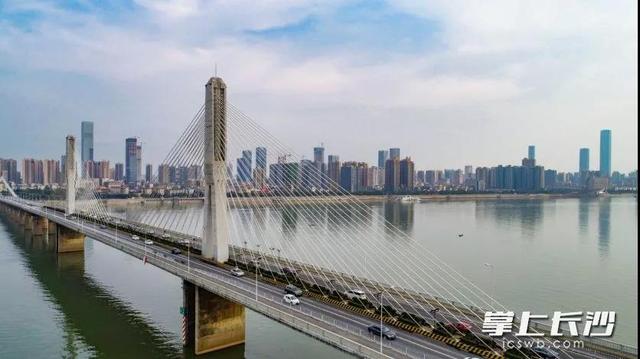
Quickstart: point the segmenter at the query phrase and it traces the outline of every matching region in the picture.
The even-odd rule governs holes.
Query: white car
[[[240,277],[244,276],[245,274],[240,268],[236,267],[230,270],[230,271],[233,276]]]
[[[140,239],[139,236],[136,235],[132,235],[131,239],[132,238],[134,240],[139,240]]]
[[[343,294],[349,298],[349,300],[357,298],[358,299],[363,300],[367,300],[367,298],[364,292],[360,290],[356,289],[352,289],[345,291]]]
[[[169,234],[165,233],[163,233],[162,236],[162,238],[167,239],[171,237]]]
[[[300,300],[294,295],[290,294],[285,294],[287,295],[284,295],[283,299],[285,303],[293,305],[298,305],[300,304]]]
[[[144,244],[145,243],[147,245],[153,245],[153,241],[149,240],[145,240]]]

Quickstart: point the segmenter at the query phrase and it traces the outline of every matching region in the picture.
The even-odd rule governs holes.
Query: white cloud
[[[354,48],[342,48],[313,56],[302,56],[298,45],[285,40],[261,41],[246,37],[243,31],[279,27],[300,21],[311,15],[322,16],[338,6],[339,2],[292,1],[259,3],[230,1],[137,1],[143,12],[126,22],[111,22],[93,14],[82,15],[44,5],[40,11],[56,16],[46,16],[27,31],[0,21],[0,68],[43,74],[43,86],[54,86],[46,78],[48,73],[68,73],[94,80],[126,98],[126,105],[136,109],[118,124],[129,131],[144,135],[146,122],[136,123],[130,118],[154,118],[161,139],[173,135],[201,101],[201,87],[217,62],[220,73],[227,79],[234,104],[245,106],[285,139],[291,138],[299,152],[308,151],[309,143],[328,139],[317,134],[331,133],[344,158],[350,156],[373,161],[377,146],[395,145],[408,149],[420,167],[441,167],[465,164],[460,161],[481,165],[516,161],[520,154],[512,152],[536,142],[540,155],[553,148],[546,166],[573,169],[578,146],[589,145],[597,149],[597,132],[600,127],[613,127],[616,144],[614,161],[627,171],[636,166],[637,101],[637,16],[626,3],[542,2],[395,2],[397,8],[439,22],[438,41],[446,46],[409,53],[380,56]],[[380,131],[372,134],[366,147],[349,145],[352,136],[343,136],[365,123]],[[309,132],[290,134],[276,126],[294,121],[305,124]],[[105,103],[103,108],[95,108],[94,118],[115,117],[112,105]],[[156,141],[150,137],[146,153],[166,151],[166,141]],[[495,151],[493,135],[509,142],[504,151]],[[570,138],[548,132],[552,126],[575,133]],[[349,118],[330,131],[328,118]],[[445,148],[438,156],[418,145],[429,142],[429,148]],[[463,153],[445,149],[456,142]],[[422,120],[407,134],[403,126],[414,126],[415,119]],[[41,2],[19,5],[37,9]],[[60,101],[65,101],[64,85],[60,88]],[[182,120],[172,120],[172,116],[183,116]],[[120,155],[120,147],[111,152]]]

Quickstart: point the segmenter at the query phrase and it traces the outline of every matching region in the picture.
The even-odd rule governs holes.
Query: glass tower
[[[605,177],[611,177],[611,130],[607,129],[603,129],[600,133],[600,165],[599,170],[600,176]]]

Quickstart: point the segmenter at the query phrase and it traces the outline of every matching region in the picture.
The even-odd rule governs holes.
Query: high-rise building
[[[94,161],[94,123],[90,121],[81,121],[81,163],[85,163],[85,161]],[[82,177],[87,177],[83,169]]]
[[[413,190],[415,186],[414,184],[415,174],[414,163],[409,156],[399,162],[400,170],[400,188],[405,191],[409,191]]]
[[[122,163],[116,163],[114,169],[114,174],[113,179],[117,181],[121,181],[125,180],[124,174],[125,176],[124,168],[124,164]]]
[[[60,184],[60,171],[59,162],[56,160],[49,159],[51,160],[43,160],[43,184],[47,185]]]
[[[171,183],[170,174],[170,166],[167,164],[162,164],[158,166],[158,183],[163,185],[167,185]]]
[[[138,165],[138,153],[137,138],[127,138],[125,141],[125,182],[130,185],[134,185],[137,181],[138,171],[137,167]]]
[[[611,142],[611,130],[607,129],[603,129],[600,133],[600,163],[599,172],[601,177],[611,177],[611,153],[612,149]]]
[[[256,150],[256,168],[261,168],[265,170],[266,172],[267,166],[267,149],[264,147],[257,147]]]
[[[389,151],[387,150],[379,150],[378,153],[378,167],[384,170],[386,162],[389,158]]]
[[[587,176],[590,170],[590,150],[587,148],[581,148],[579,151],[579,168],[580,184],[583,185],[586,183]]]
[[[335,155],[328,155],[327,176],[331,183],[327,187],[331,189],[335,189],[335,186],[340,183],[341,177],[341,170],[339,156]]]
[[[110,162],[107,160],[100,160],[102,161],[94,162],[94,174],[95,178],[110,178]]]
[[[243,183],[250,182],[252,177],[251,173],[252,169],[252,152],[249,150],[243,150],[241,157],[237,159],[237,181]]]
[[[398,191],[400,186],[400,159],[396,157],[392,157],[386,161],[385,166],[385,178],[384,189],[385,193],[393,193]]]
[[[36,160],[31,158],[27,158],[22,160],[22,183],[27,185],[38,184],[44,184],[44,166],[42,160]]]
[[[391,159],[396,159],[400,160],[400,148],[390,148],[389,152],[390,158]]]
[[[324,162],[324,156],[325,148],[322,146],[318,147],[314,147],[313,151],[314,153],[314,158],[313,162],[316,164],[323,164]]]
[[[145,168],[145,180],[147,183],[151,183],[152,181],[152,166],[151,164],[147,164]]]
[[[142,149],[141,145],[137,145],[136,148],[136,181],[141,181],[143,180],[142,173]]]
[[[579,153],[579,172],[581,173],[585,173],[589,171],[590,169],[590,150],[587,148],[580,148]]]
[[[528,148],[528,159],[533,160],[535,160],[535,146],[533,145],[529,145]]]
[[[19,173],[17,169],[17,161],[14,159],[0,159],[0,176],[4,177],[6,181],[15,183],[19,183],[20,181],[19,177]]]

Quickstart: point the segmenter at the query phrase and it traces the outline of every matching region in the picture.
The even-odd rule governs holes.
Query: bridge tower
[[[204,258],[214,259],[221,264],[229,259],[229,233],[227,220],[226,175],[226,85],[220,77],[211,77],[205,86],[204,161],[205,194],[204,207],[204,229],[201,252]]]
[[[66,138],[66,153],[65,172],[66,188],[67,186],[66,195],[66,206],[65,211],[67,215],[72,215],[75,211],[76,180],[76,172],[75,149],[75,137],[69,134]]]

